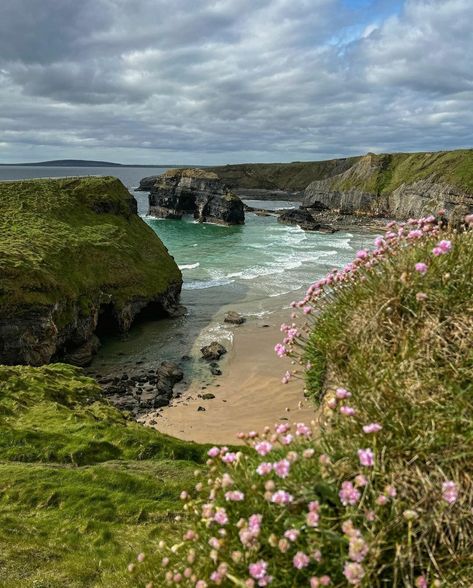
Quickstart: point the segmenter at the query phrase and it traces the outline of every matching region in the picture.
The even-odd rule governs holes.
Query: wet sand
[[[194,383],[167,407],[159,411],[159,417],[154,410],[141,420],[165,433],[182,439],[205,443],[237,443],[236,435],[239,431],[262,430],[264,426],[287,420],[291,422],[310,421],[315,417],[314,405],[305,399],[303,393],[304,383],[299,378],[285,385],[281,383],[281,377],[291,366],[289,359],[277,357],[273,350],[276,343],[281,341],[280,323],[287,319],[287,311],[271,315],[271,321],[253,320],[234,328],[234,343],[220,363],[223,374],[215,377],[211,384],[202,389],[202,383]],[[206,393],[214,394],[216,398],[207,400],[197,397]],[[206,411],[199,411],[198,407],[203,407]]]

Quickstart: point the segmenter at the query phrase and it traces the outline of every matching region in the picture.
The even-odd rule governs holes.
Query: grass
[[[180,283],[181,277],[179,269],[156,234],[134,212],[133,199],[121,182],[113,177],[95,178],[79,178],[34,180],[0,183],[0,270],[2,277],[0,288],[0,314],[8,316],[21,313],[32,306],[50,305],[59,302],[64,307],[62,321],[68,322],[67,310],[76,301],[85,311],[100,296],[119,307],[133,299],[141,297],[151,298],[166,291],[171,283]]]
[[[190,484],[196,468],[200,467],[205,457],[205,447],[183,442],[138,425],[100,399],[100,388],[76,368],[59,364],[38,368],[0,366],[0,586],[7,588],[20,586],[42,588],[110,586],[121,582],[128,562],[158,534],[171,532],[176,526],[174,519],[181,484]]]
[[[321,408],[310,427],[286,424],[293,437],[288,439],[280,424],[269,428],[253,441],[249,434],[246,442],[257,450],[225,457],[224,449],[212,461],[202,490],[188,488],[191,498],[186,506],[189,519],[186,526],[199,536],[187,542],[183,535],[167,536],[165,549],[148,549],[145,562],[137,565],[129,581],[130,587],[153,581],[155,586],[174,585],[176,572],[184,577],[189,558],[195,559],[191,572],[208,583],[213,573],[223,586],[256,586],[250,575],[260,573],[272,588],[319,586],[327,574],[334,586],[354,585],[364,588],[429,587],[468,588],[473,583],[473,349],[473,231],[461,233],[436,232],[435,227],[421,239],[405,238],[383,245],[380,257],[367,256],[353,277],[326,287],[321,297],[312,292],[299,306],[314,310],[301,318],[293,344],[288,343],[294,376],[304,374],[307,392]],[[451,241],[451,250],[437,256],[432,251],[440,239]],[[455,485],[459,497],[445,498],[444,483]],[[377,433],[362,430],[370,422],[382,425]],[[227,497],[228,490],[243,492],[236,502]],[[213,516],[223,508],[228,521],[217,521]],[[429,266],[423,275],[414,266],[422,261]],[[283,491],[284,505],[274,503],[277,491]],[[180,580],[180,586],[195,586],[195,580]],[[263,518],[250,526],[250,516],[257,514]],[[269,470],[257,472],[257,468],[270,463]],[[251,564],[259,562],[260,569],[252,572]],[[287,532],[295,533],[294,539],[287,539]],[[263,439],[268,446],[258,446]]]

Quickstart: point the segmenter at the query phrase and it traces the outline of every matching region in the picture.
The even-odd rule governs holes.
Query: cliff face
[[[108,177],[12,182],[0,182],[0,270],[2,277],[0,284],[0,363],[38,365],[61,359],[80,365],[88,364],[98,347],[100,334],[126,332],[141,311],[157,317],[174,313],[177,308],[182,279],[179,269],[156,234],[136,214],[136,202],[119,180]]]
[[[450,152],[383,155],[369,154],[358,161],[349,169],[342,173],[320,181],[314,181],[306,188],[302,206],[314,210],[330,210],[345,214],[376,216],[382,216],[404,220],[410,217],[418,217],[427,215],[445,208],[448,217],[459,218],[473,209],[473,151],[464,151]]]
[[[239,197],[231,193],[215,173],[197,169],[177,169],[168,171],[157,178],[149,197],[149,214],[161,218],[181,219],[184,214],[191,214],[200,222],[213,222],[221,224],[244,224],[244,211],[243,204]]]

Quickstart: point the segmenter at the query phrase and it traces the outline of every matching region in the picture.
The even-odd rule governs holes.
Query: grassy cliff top
[[[473,193],[473,150],[459,150],[453,151],[419,153],[369,154],[363,157],[350,169],[328,180],[331,190],[344,190],[355,189],[375,193],[391,193],[402,185],[428,179],[437,183],[445,183],[453,186],[468,193]]]
[[[182,483],[192,484],[195,469],[205,460],[205,447],[176,440],[127,420],[119,411],[100,400],[100,389],[94,381],[83,376],[81,370],[60,363],[38,368],[0,366],[0,584],[6,588],[46,586],[50,588],[108,586],[115,585],[115,574],[124,575],[127,564],[154,535],[171,530]]]
[[[182,279],[179,269],[156,234],[135,213],[135,203],[128,191],[118,179],[111,177],[89,177],[87,178],[47,179],[0,183],[0,270],[2,277],[0,288],[0,310],[11,312],[32,304],[51,304],[60,299],[76,299],[98,289],[112,296],[113,301],[118,305],[134,297],[149,297],[164,292],[171,282],[178,282]]]
[[[211,171],[197,168],[189,168],[183,169],[177,168],[179,169],[172,169],[168,170],[158,177],[166,178],[175,177],[182,177],[200,179],[218,180],[219,176],[215,173]]]

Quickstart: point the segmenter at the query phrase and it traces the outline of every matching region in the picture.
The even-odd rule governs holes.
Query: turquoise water
[[[271,323],[283,316],[282,309],[289,316],[290,301],[299,298],[310,283],[324,275],[332,268],[342,266],[353,259],[356,250],[372,241],[372,235],[352,232],[338,232],[331,235],[305,232],[297,227],[279,224],[274,216],[264,217],[247,212],[245,225],[229,227],[209,224],[199,224],[188,218],[181,221],[154,219],[146,216],[148,194],[134,191],[142,176],[162,173],[165,169],[115,168],[0,168],[0,179],[15,179],[31,177],[56,177],[70,175],[114,175],[120,178],[136,197],[140,214],[160,237],[182,270],[184,282],[181,302],[187,307],[187,314],[179,319],[140,323],[134,326],[125,339],[112,338],[105,340],[92,368],[102,372],[115,368],[118,364],[127,367],[141,362],[152,367],[164,359],[178,359],[185,354],[192,357],[185,364],[187,374],[191,377],[199,374],[204,378],[202,365],[199,361],[199,347],[213,340],[218,340],[228,347],[233,343],[233,329],[222,322],[226,311],[232,309],[239,311],[250,321]],[[251,206],[269,208],[293,207],[291,203],[247,201]]]

